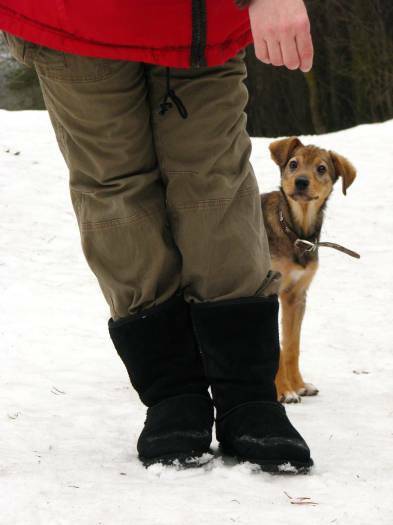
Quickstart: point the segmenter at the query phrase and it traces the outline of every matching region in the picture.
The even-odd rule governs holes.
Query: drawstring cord
[[[182,101],[176,94],[174,90],[170,86],[170,69],[168,66],[166,69],[166,93],[164,98],[160,105],[159,114],[164,115],[171,108],[175,105],[181,117],[185,120],[188,116],[188,112]]]

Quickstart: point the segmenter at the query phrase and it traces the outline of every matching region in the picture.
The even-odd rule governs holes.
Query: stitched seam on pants
[[[43,77],[51,80],[63,82],[67,84],[86,84],[104,81],[110,79],[125,67],[129,63],[126,61],[121,61],[121,63],[117,64],[117,68],[111,67],[106,72],[102,72],[99,74],[92,74],[89,76],[75,77],[71,66],[67,62],[63,68],[57,67],[52,68],[50,64],[41,63],[37,61],[35,65],[38,74]],[[91,60],[94,60],[93,56]]]
[[[81,225],[81,231],[85,232],[90,231],[101,230],[105,230],[123,226],[143,221],[145,219],[154,215],[156,213],[152,212],[150,213],[141,215],[137,214],[130,216],[122,218],[118,218],[110,219],[102,221],[94,222],[83,222]]]
[[[245,190],[237,193],[234,197],[226,198],[211,199],[195,202],[191,202],[178,205],[168,205],[169,209],[176,210],[198,209],[219,208],[225,207],[229,203],[239,198],[245,197],[253,195],[258,195],[258,192],[254,190]]]

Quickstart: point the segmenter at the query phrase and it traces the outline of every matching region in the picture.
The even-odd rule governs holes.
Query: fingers
[[[273,39],[261,40],[255,44],[255,51],[257,58],[266,64],[271,64],[275,66],[286,66],[288,69],[293,70],[300,68],[302,72],[307,72],[311,69],[313,61],[313,54],[314,54],[312,41],[310,33],[299,33],[297,36],[283,35],[280,40]]]
[[[282,66],[284,63],[280,44],[278,41],[274,40],[268,40],[267,43],[268,50],[269,54],[269,58],[272,65],[277,66]]]
[[[287,35],[282,36],[281,40],[262,40],[255,47],[256,55],[258,59],[267,64],[271,64],[275,66],[285,66],[292,71],[300,68],[302,72],[307,72],[311,69],[313,61],[313,53],[314,55],[312,40],[310,34],[301,33],[295,37]]]
[[[297,48],[300,59],[300,67],[301,71],[306,72],[310,71],[313,61],[313,54],[314,54],[312,41],[311,36],[309,32],[301,32],[296,36],[296,40]]]
[[[269,56],[269,54],[267,44],[265,40],[261,40],[257,43],[255,43],[255,53],[258,59],[264,63],[266,64],[270,64],[271,62]]]
[[[281,41],[281,46],[283,59],[283,63],[288,69],[293,70],[298,69],[301,63],[301,59],[298,53],[297,43],[294,37],[289,35],[283,35]]]

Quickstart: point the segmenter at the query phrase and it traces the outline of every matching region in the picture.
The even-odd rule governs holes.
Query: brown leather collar
[[[306,237],[299,237],[299,236],[288,224],[285,220],[281,207],[279,207],[279,221],[282,228],[285,234],[288,236],[291,241],[295,243],[298,239],[302,239],[306,240],[315,244],[318,242],[319,236],[319,232],[315,232],[313,235]]]
[[[292,228],[291,229],[285,220],[281,207],[279,207],[279,221],[283,231],[293,243],[297,259],[300,265],[305,265],[314,252],[316,255],[320,246],[330,247],[347,254],[355,258],[360,258],[359,254],[339,244],[330,242],[319,242],[320,231],[314,233],[314,235],[308,237],[300,238]]]
[[[281,207],[279,207],[279,221],[282,229],[293,245],[294,253],[294,258],[297,263],[304,267],[308,264],[307,263],[314,259],[318,257],[318,247],[319,233],[315,232],[312,236],[302,239],[299,236],[288,224],[285,220]],[[298,241],[305,240],[311,244],[311,250],[309,245],[302,244]]]

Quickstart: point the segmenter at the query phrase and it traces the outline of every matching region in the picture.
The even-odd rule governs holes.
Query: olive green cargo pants
[[[166,70],[162,67],[140,63],[77,56],[52,50],[6,35],[12,54],[20,61],[36,69],[45,101],[60,148],[70,172],[70,192],[80,231],[83,250],[88,264],[96,276],[114,320],[166,301],[181,287],[188,301],[212,301],[275,293],[278,285],[276,274],[270,271],[270,257],[264,228],[257,182],[249,161],[251,142],[246,130],[246,114],[247,91],[243,82],[246,72],[242,53],[220,66],[195,69],[171,69],[171,86],[187,108],[189,116],[183,120],[174,106],[161,116],[158,110],[166,91]]]

